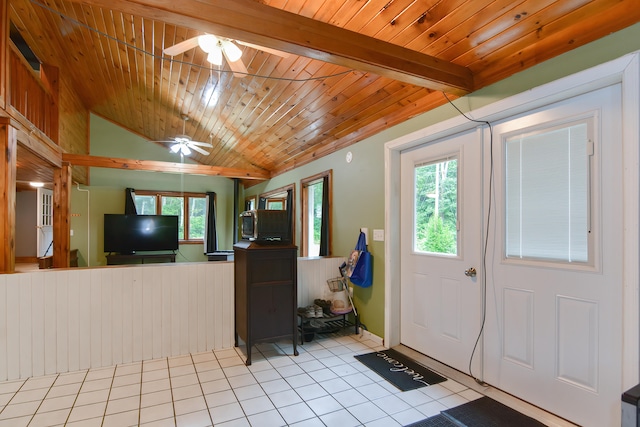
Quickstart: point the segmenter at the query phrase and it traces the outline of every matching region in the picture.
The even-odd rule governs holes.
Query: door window
[[[53,215],[53,196],[51,192],[41,191],[41,213],[40,222],[39,226],[52,226],[53,222],[52,223]]]
[[[419,164],[414,167],[414,250],[417,252],[458,255],[458,158],[448,158],[431,163]]]
[[[589,121],[577,122],[509,136],[505,138],[505,177],[506,258],[539,259],[563,262],[589,262],[590,212],[589,208],[590,188],[589,164],[593,149],[589,133]]]

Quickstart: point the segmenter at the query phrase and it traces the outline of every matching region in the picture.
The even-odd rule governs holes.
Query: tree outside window
[[[158,192],[143,190],[136,190],[135,199],[136,209],[139,214],[153,215],[158,213],[161,215],[173,215],[178,216],[179,228],[179,237],[182,242],[189,242],[191,241],[201,243],[204,238],[204,233],[206,218],[206,195],[199,193],[186,193]]]
[[[458,163],[456,159],[423,165],[416,165],[415,170],[415,232],[414,243],[416,251],[455,255],[457,251],[457,171]]]
[[[302,216],[301,220],[302,230],[302,256],[319,256],[321,253],[322,231],[322,224],[324,220],[327,230],[325,236],[326,252],[322,255],[327,255],[331,253],[331,217],[330,208],[331,204],[330,200],[331,196],[331,181],[332,171],[329,170],[301,180],[302,196]],[[325,181],[327,184],[327,191],[329,198],[327,201],[327,207],[323,206],[323,195],[325,191]],[[327,218],[323,218],[323,211],[326,211]]]

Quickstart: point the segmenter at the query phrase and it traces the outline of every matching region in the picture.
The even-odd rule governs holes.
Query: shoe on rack
[[[316,318],[322,318],[323,316],[323,308],[318,305],[314,305],[315,315]]]
[[[312,320],[309,322],[311,327],[317,329],[321,329],[324,327],[324,323],[321,321],[316,320]]]

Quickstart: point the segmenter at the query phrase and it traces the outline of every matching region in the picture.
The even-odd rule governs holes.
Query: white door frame
[[[496,102],[468,113],[473,119],[493,122],[616,83],[622,83],[623,178],[624,182],[623,197],[624,256],[623,263],[623,333],[622,365],[623,391],[637,384],[639,379],[640,369],[637,362],[640,356],[640,271],[637,260],[640,256],[639,204],[640,182],[640,125],[638,119],[640,115],[640,52],[635,52],[617,59]],[[400,159],[401,151],[446,137],[477,126],[463,117],[458,116],[400,137],[385,144],[385,225],[387,238],[385,242],[385,317],[384,346],[389,347],[400,344],[400,191]]]

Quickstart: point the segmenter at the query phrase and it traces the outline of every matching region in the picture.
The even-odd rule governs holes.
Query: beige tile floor
[[[258,344],[254,349],[252,366],[244,366],[243,347],[147,361],[77,372],[0,383],[0,426],[22,427],[63,426],[101,427],[152,426],[257,426],[262,427],[292,425],[297,426],[402,426],[438,414],[443,410],[480,397],[480,393],[451,379],[443,383],[407,392],[401,392],[356,360],[353,356],[379,349],[375,343],[354,335],[320,337],[299,347],[299,357],[292,356],[292,341]]]

